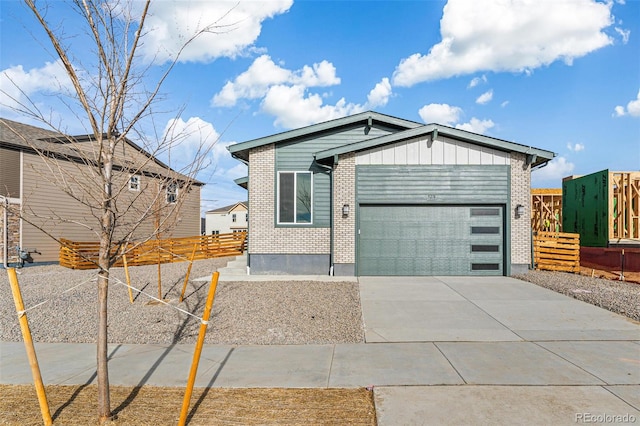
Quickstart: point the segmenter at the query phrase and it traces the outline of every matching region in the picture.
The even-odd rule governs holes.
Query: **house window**
[[[278,172],[278,223],[283,224],[308,224],[312,223],[312,207],[313,203],[312,184],[312,172]]]
[[[245,221],[248,222],[248,213],[246,213],[245,216]]]
[[[135,175],[131,175],[133,176],[130,176],[129,185],[129,190],[132,191],[140,191],[140,176]]]
[[[220,231],[218,230],[212,230],[211,233],[211,235],[219,235],[220,233]]]
[[[232,222],[234,222],[234,224],[237,220],[237,216],[234,212],[234,214],[232,214]]]
[[[166,187],[166,201],[168,204],[172,204],[177,202],[178,192],[178,184],[175,182],[169,182]]]

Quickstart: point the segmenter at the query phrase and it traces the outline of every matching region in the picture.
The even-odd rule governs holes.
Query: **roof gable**
[[[94,135],[85,135],[73,136],[6,119],[0,117],[0,147],[36,153],[50,154],[60,159],[85,163],[87,158],[92,158],[97,152]],[[163,176],[190,182],[195,185],[205,185],[200,182],[174,170],[144,149],[127,138],[122,138],[123,142],[133,150],[118,149],[115,158],[115,167],[123,169],[138,169],[140,163],[145,166],[136,173],[147,174],[154,176]],[[132,160],[137,155],[143,157],[132,166]]]
[[[206,214],[226,214],[240,207],[244,211],[248,210],[247,206],[249,202],[245,201],[243,202],[238,202],[234,204],[207,211]]]
[[[250,149],[274,143],[293,142],[300,139],[307,139],[316,135],[320,135],[337,131],[360,125],[366,126],[370,128],[376,124],[396,129],[400,131],[419,127],[423,124],[382,114],[372,111],[365,112],[296,129],[244,142],[229,146],[228,149],[233,156],[244,161],[248,161],[248,153]]]
[[[372,139],[365,140],[318,152],[314,154],[316,161],[323,163],[331,163],[335,156],[342,154],[361,151],[405,140],[423,137],[437,138],[439,134],[461,141],[506,152],[516,152],[526,154],[530,156],[530,163],[534,166],[542,164],[547,162],[555,157],[555,153],[537,148],[470,132],[463,130],[437,124],[428,124]]]

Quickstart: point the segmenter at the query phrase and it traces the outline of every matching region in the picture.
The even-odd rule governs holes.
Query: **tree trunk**
[[[107,149],[103,149],[102,155],[103,163],[102,168],[104,188],[103,194],[99,258],[98,291],[98,315],[97,356],[98,412],[100,424],[112,419],[110,404],[108,365],[108,290],[111,261],[111,248],[113,231],[115,226],[115,219],[112,209],[113,153],[115,149],[115,142],[114,138],[109,138],[108,144],[102,145]]]
[[[109,270],[103,270],[99,273],[98,280],[98,321],[97,354],[97,374],[98,396],[98,408],[99,420],[101,424],[111,419],[109,387],[108,364],[107,311]],[[101,255],[101,264],[102,262],[102,253]]]
[[[103,213],[103,231],[101,237],[99,257],[99,262],[100,270],[97,283],[98,287],[98,322],[97,345],[97,374],[98,396],[98,412],[100,425],[101,424],[112,419],[110,404],[108,365],[108,293],[110,261],[109,256],[111,241],[109,237],[109,233],[105,231],[105,225],[109,225],[112,221],[110,213],[107,211]]]

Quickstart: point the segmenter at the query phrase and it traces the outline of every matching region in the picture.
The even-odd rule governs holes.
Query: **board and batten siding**
[[[375,125],[366,134],[364,125],[343,129],[318,137],[277,144],[275,157],[276,171],[313,171],[313,227],[330,227],[330,178],[327,170],[314,164],[314,153],[367,139],[374,138],[386,135],[397,130]]]
[[[510,167],[506,165],[485,166],[473,165],[458,165],[454,166],[442,165],[358,165],[356,168],[357,202],[361,204],[507,204],[509,200],[509,181]]]
[[[510,165],[510,153],[455,140],[441,136],[433,140],[429,137],[399,142],[360,152],[356,156],[356,165],[441,165]]]

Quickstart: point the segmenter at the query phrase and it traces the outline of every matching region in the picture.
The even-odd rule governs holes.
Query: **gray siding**
[[[13,198],[20,198],[20,152],[6,149],[0,147],[0,195]]]
[[[509,199],[509,166],[445,166],[431,165],[397,166],[374,165],[370,166],[356,166],[357,203],[406,204],[466,204],[473,203],[488,204],[492,203],[505,204]]]
[[[276,172],[281,171],[304,171],[309,170],[314,172],[313,194],[314,198],[313,215],[313,226],[320,227],[330,227],[330,178],[324,169],[314,164],[313,153],[366,139],[383,136],[397,130],[374,125],[366,135],[364,126],[358,126],[337,131],[320,137],[304,139],[276,145]]]

